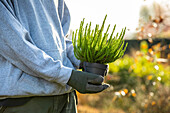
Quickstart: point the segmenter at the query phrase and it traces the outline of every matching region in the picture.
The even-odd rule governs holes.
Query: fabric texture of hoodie
[[[66,84],[71,76],[72,69],[75,69],[81,62],[75,58],[73,50],[72,42],[64,37],[69,30],[70,20],[70,15],[67,6],[63,0],[0,0],[0,99],[9,98],[37,96],[42,96],[57,95],[64,94],[69,92],[73,89]]]

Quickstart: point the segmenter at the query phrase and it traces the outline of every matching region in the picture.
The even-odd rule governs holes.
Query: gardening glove
[[[83,62],[81,62],[79,66],[79,69],[83,69]]]
[[[86,94],[84,93],[97,93],[102,91],[109,87],[109,85],[107,84],[103,84],[101,83],[105,80],[104,79],[102,76],[95,74],[85,72],[74,70],[73,70],[70,78],[67,84],[76,89],[78,92]]]

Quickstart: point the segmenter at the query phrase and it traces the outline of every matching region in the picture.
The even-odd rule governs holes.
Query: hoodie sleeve
[[[61,19],[61,23],[63,30],[64,35],[66,36],[66,35],[68,32],[70,24],[70,14],[67,6],[64,1],[60,1],[59,4],[58,10],[60,19]],[[66,44],[67,55],[70,60],[74,66],[74,67],[79,68],[80,62],[81,61],[77,59],[74,54],[74,50],[73,46],[72,41],[66,38],[65,37]],[[64,10],[61,10],[62,9]]]
[[[72,63],[73,63],[74,67],[76,67],[78,70],[80,66],[80,62],[82,62],[76,58],[74,54],[74,50],[73,45],[71,40],[67,39],[66,40],[66,45],[67,49],[66,47],[67,51],[67,55]]]
[[[37,47],[27,40],[31,37],[29,33],[20,23],[14,15],[14,12],[0,1],[0,54],[6,59],[14,65],[26,73],[30,75],[42,78],[48,81],[53,82],[59,83],[62,85],[66,85],[66,84],[69,79],[71,75],[72,69],[67,67],[63,66],[62,62],[58,60],[55,60],[47,54],[42,50]]]

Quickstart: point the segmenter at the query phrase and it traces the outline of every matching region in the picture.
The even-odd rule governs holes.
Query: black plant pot
[[[96,74],[100,75],[104,76],[103,77],[107,75],[109,65],[107,65],[96,63],[83,62],[83,71]]]

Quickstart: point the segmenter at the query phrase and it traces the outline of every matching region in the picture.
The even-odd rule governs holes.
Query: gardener
[[[75,58],[73,52],[72,42],[65,38],[68,30],[69,30],[70,18],[69,12],[66,5],[63,0],[0,0],[0,113],[62,113],[76,113],[75,96],[74,88],[81,93],[97,93],[102,91],[109,86],[106,84],[101,84],[103,81],[103,77],[98,75],[85,72],[75,71],[79,67],[80,61]]]

